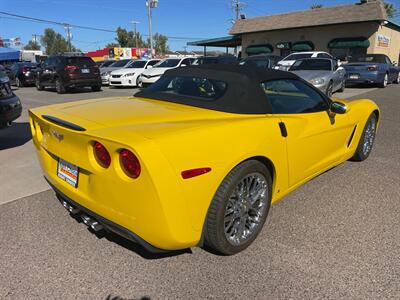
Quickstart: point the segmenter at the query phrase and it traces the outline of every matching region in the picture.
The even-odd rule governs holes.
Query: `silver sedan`
[[[346,72],[344,68],[340,66],[339,62],[333,59],[315,58],[310,58],[306,59],[302,59],[298,60],[290,67],[289,71],[295,74],[312,84],[327,95],[330,98],[335,91],[343,92],[345,88]]]

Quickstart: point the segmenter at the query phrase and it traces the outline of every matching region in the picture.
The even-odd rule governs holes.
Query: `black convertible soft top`
[[[216,64],[210,65],[191,66],[172,69],[165,72],[164,76],[178,76],[180,77],[189,76],[212,79],[222,81],[227,84],[227,88],[223,96],[215,100],[207,101],[194,97],[178,95],[168,93],[151,91],[151,87],[135,94],[136,97],[147,98],[166,101],[219,111],[242,114],[266,114],[272,112],[270,104],[260,83],[271,80],[288,79],[299,79],[299,77],[293,73],[275,70],[266,70],[246,66],[228,65],[221,65]]]

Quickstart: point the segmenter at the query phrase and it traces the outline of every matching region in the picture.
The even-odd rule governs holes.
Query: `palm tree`
[[[324,6],[321,4],[314,4],[313,5],[312,4],[310,8],[312,9],[316,9],[321,8]]]
[[[387,14],[388,18],[393,18],[395,15],[397,11],[396,7],[392,4],[384,1],[383,4]]]

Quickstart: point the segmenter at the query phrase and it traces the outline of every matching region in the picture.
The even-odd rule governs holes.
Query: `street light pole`
[[[138,44],[137,29],[137,24],[141,23],[137,21],[131,21],[131,22],[134,26],[135,43],[136,50],[137,48],[138,50]]]
[[[151,9],[154,8],[156,8],[158,5],[158,0],[146,0],[146,4],[148,11],[149,29],[149,34],[150,44],[151,54],[150,56],[152,57],[154,49],[153,47],[153,43],[152,26],[152,13]]]

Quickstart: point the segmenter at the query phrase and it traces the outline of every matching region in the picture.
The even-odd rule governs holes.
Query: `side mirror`
[[[340,59],[338,59],[337,62],[337,64],[339,67],[342,66],[342,63]]]
[[[179,65],[182,67],[186,67],[188,65],[184,64]]]
[[[394,65],[392,66],[397,66],[397,62],[395,61],[394,60],[392,64]]]
[[[148,65],[146,68],[146,69],[150,69],[154,67],[152,65]]]
[[[330,112],[334,114],[343,114],[347,112],[347,106],[341,102],[333,101],[330,106]]]

